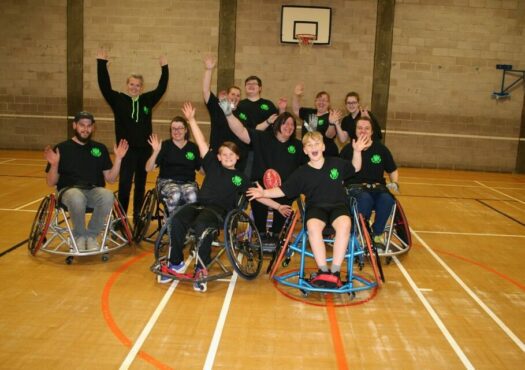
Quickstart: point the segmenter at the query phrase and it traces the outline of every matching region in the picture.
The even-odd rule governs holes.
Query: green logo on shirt
[[[332,180],[336,180],[339,176],[339,170],[338,172],[337,168],[332,168],[330,171],[330,177]]]
[[[187,152],[185,155],[186,159],[190,160],[190,161],[195,159],[195,154],[192,152]]]
[[[91,155],[98,158],[99,157],[103,154],[102,153],[100,149],[96,147],[93,147],[91,150]]]
[[[265,110],[263,111],[267,111],[271,108],[266,104],[264,103],[260,105],[260,109]]]
[[[145,106],[144,105],[143,110],[144,114],[147,115],[149,114],[149,108]]]
[[[371,162],[375,164],[377,164],[381,163],[381,159],[382,160],[380,155],[378,154],[374,154],[371,158]]]
[[[319,119],[318,122],[318,126],[323,126],[325,123],[324,119]]]
[[[232,177],[232,183],[236,186],[238,187],[242,185],[242,178],[240,176],[236,175]]]
[[[239,115],[239,118],[244,121],[248,120],[247,119],[247,115],[241,112]]]
[[[296,149],[294,145],[291,145],[287,148],[288,152],[288,153],[293,154],[297,153],[296,152]]]

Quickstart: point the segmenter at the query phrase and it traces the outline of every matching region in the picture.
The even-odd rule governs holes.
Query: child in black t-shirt
[[[190,126],[201,156],[203,168],[206,174],[200,191],[198,195],[198,202],[195,206],[189,205],[173,215],[171,223],[171,246],[168,267],[168,273],[176,274],[182,272],[185,268],[183,250],[186,234],[189,228],[193,227],[197,236],[200,237],[206,229],[211,228],[217,229],[222,226],[222,220],[228,212],[236,208],[239,196],[243,194],[248,187],[248,180],[244,173],[234,168],[239,158],[239,151],[235,144],[227,141],[220,145],[217,154],[210,149],[195,119],[195,108],[189,103],[185,103],[182,110]],[[199,260],[195,274],[196,279],[201,280],[207,278],[207,272],[206,268],[211,261],[211,247],[213,236],[210,232],[205,238],[200,241]],[[207,288],[206,282],[193,284],[196,291],[204,292]],[[278,208],[277,202],[271,201],[268,205]],[[168,278],[161,278],[160,283],[172,281]]]
[[[285,196],[293,198],[304,193],[306,205],[305,221],[308,232],[309,240],[315,260],[319,268],[319,273],[310,283],[320,287],[333,288],[341,285],[340,270],[347,249],[350,232],[351,223],[349,211],[346,205],[346,194],[342,183],[343,179],[353,174],[361,169],[361,151],[371,143],[364,137],[353,142],[354,150],[353,162],[349,162],[335,157],[324,157],[323,152],[325,148],[322,135],[318,132],[307,132],[303,138],[303,144],[304,152],[309,156],[309,162],[296,170],[280,188],[264,189],[259,185],[255,188],[250,188],[247,193],[250,199],[275,198]],[[322,233],[323,229],[327,224],[331,224],[335,231],[333,262],[329,271],[326,260],[326,249]]]

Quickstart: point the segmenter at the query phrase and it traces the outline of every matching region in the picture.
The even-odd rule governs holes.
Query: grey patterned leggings
[[[159,178],[157,182],[157,191],[161,199],[163,199],[168,208],[168,212],[171,213],[175,208],[188,203],[195,203],[197,200],[198,186],[196,182],[187,182],[185,183],[168,179],[163,179]]]

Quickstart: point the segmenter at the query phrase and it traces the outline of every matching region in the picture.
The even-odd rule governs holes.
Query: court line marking
[[[4,161],[0,162],[0,164],[3,164],[15,161],[18,159],[11,158],[10,159],[2,160]]]
[[[525,202],[519,199],[509,195],[505,193],[487,185],[486,185],[479,181],[475,181],[475,182],[488,189],[505,196],[513,200],[525,205]]]
[[[474,293],[463,281],[433,250],[417,233],[412,230],[411,231],[418,240],[422,245],[431,255],[450,275],[465,291],[483,310],[518,347],[525,353],[525,345],[497,315]]]
[[[203,369],[207,370],[211,370],[213,367],[218,348],[222,335],[225,323],[229,310],[234,291],[236,285],[238,274],[234,272],[229,284],[217,322],[211,342],[208,350],[205,362]]]
[[[18,211],[23,209],[21,208],[24,208],[35,203],[42,201],[43,198],[44,200],[44,197],[40,197],[42,198],[39,198],[33,201],[22,205],[14,209],[14,210]]]
[[[425,308],[440,330],[452,348],[463,364],[467,369],[475,369],[473,365],[463,351],[454,338],[448,330],[443,322],[439,317],[437,313],[423,294],[421,288],[419,288],[407,271],[396,256],[392,256],[393,259],[403,275],[415,293],[422,303]]]
[[[484,233],[476,233],[460,232],[438,231],[416,230],[412,230],[413,232],[431,234],[455,235],[472,236],[479,236],[500,237],[522,238],[525,238],[525,235],[506,234]]]
[[[179,280],[173,280],[170,286],[153,313],[138,337],[131,348],[131,349],[119,368],[121,370],[127,370],[134,360],[156,323],[158,319],[164,310],[171,297],[179,283]],[[190,256],[185,262],[185,266],[182,272],[184,273],[188,267],[192,259]]]
[[[337,366],[338,370],[348,370],[347,360],[344,348],[344,346],[337,318],[334,304],[332,295],[328,294],[326,297],[326,308],[330,326],[330,330],[336,358]]]

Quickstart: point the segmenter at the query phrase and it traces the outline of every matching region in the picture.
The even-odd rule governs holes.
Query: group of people
[[[330,107],[330,95],[323,90],[316,95],[313,109],[301,105],[304,84],[295,86],[292,104],[293,114],[286,111],[288,101],[282,97],[276,106],[269,100],[262,98],[262,81],[256,75],[245,79],[245,98],[241,100],[241,89],[235,85],[216,95],[211,91],[211,81],[216,62],[212,57],[205,57],[202,90],[211,125],[209,144],[195,120],[195,108],[188,102],[182,108],[183,115],[171,119],[169,139],[161,141],[152,129],[152,111],[167,89],[169,76],[167,58],[160,57],[161,77],[155,90],[143,93],[143,76],[132,73],[126,81],[126,92],[113,91],[107,67],[109,55],[101,49],[97,56],[97,70],[99,86],[115,117],[115,161],[112,165],[106,146],[91,140],[96,120],[89,112],[79,112],[73,121],[74,137],[45,151],[48,184],[63,193],[62,201],[69,209],[74,226],[73,233],[80,250],[90,250],[98,247],[97,236],[113,201],[113,194],[104,188],[105,182],[115,182],[120,172],[118,198],[124,210],[128,210],[131,188],[134,181],[133,220],[138,218],[144,196],[147,173],[158,167],[157,191],[171,213],[171,246],[166,270],[175,275],[185,270],[183,251],[186,232],[191,226],[198,234],[211,227],[220,227],[220,219],[237,206],[239,194],[246,193],[250,199],[255,224],[265,240],[271,240],[281,229],[295,199],[302,194],[305,198],[305,218],[309,239],[319,271],[312,284],[322,287],[336,287],[341,285],[340,272],[350,233],[350,217],[345,186],[352,189],[364,218],[369,218],[373,208],[376,212],[373,233],[378,242],[383,232],[393,201],[385,190],[384,171],[390,175],[390,186],[397,187],[397,168],[390,152],[380,141],[382,137],[380,127],[374,116],[359,105],[359,95],[352,91],[344,99],[349,114],[344,118],[341,112]],[[212,240],[210,236],[200,244],[196,278],[206,277],[206,267],[210,260]],[[336,233],[332,266],[328,268],[322,232],[327,224],[332,225]],[[267,169],[277,170],[283,185],[272,189],[263,189],[260,185]],[[95,209],[89,225],[85,229],[84,213],[87,206]],[[302,120],[301,141],[296,137],[297,117]],[[272,227],[266,231],[269,209],[274,209]],[[201,188],[195,183],[198,170],[205,174]],[[206,283],[194,286],[197,291],[206,291]],[[340,154],[335,140],[346,143]],[[194,204],[177,212],[173,211],[184,204]],[[191,130],[194,142],[188,139]],[[172,281],[165,277],[160,282]],[[255,181],[257,187],[249,187]]]

